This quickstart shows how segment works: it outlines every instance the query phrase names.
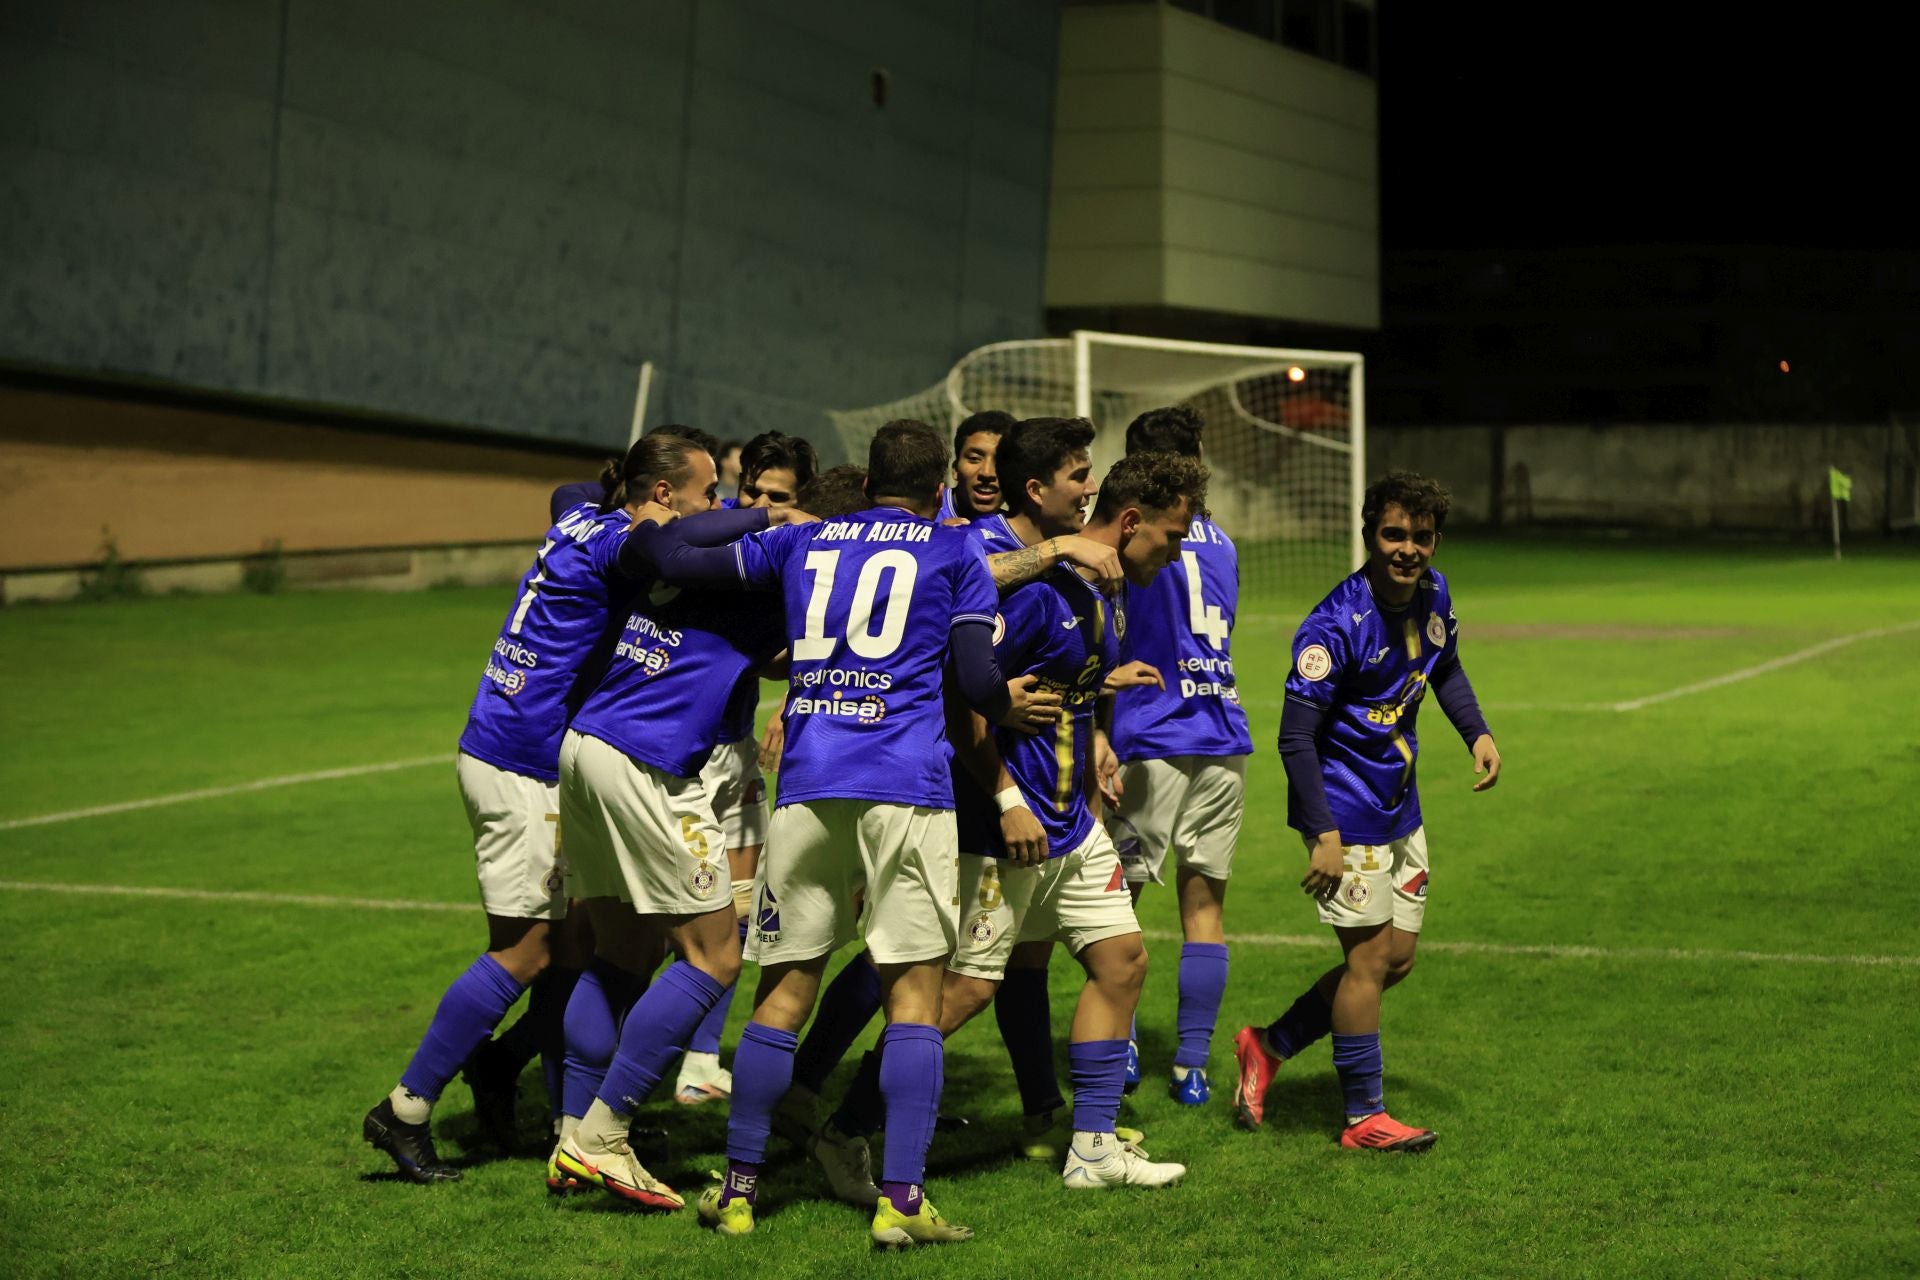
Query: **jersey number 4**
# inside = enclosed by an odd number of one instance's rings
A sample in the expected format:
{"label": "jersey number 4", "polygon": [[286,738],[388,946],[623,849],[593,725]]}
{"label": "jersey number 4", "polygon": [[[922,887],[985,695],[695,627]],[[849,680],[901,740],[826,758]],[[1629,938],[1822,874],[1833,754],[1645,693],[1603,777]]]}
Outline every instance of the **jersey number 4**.
{"label": "jersey number 4", "polygon": [[[918,561],[907,551],[892,549],[878,552],[866,560],[858,577],[844,627],[846,643],[853,654],[870,659],[885,658],[899,647],[905,630],[912,593],[917,578]],[[814,575],[805,615],[805,633],[793,644],[792,657],[798,661],[817,661],[831,658],[839,638],[826,634],[827,615],[842,551],[809,551],[804,567]],[[891,571],[894,576],[878,629],[874,630],[873,614],[883,574]]]}
{"label": "jersey number 4", "polygon": [[1181,556],[1186,571],[1190,628],[1195,635],[1204,638],[1215,650],[1225,650],[1230,627],[1220,606],[1206,603],[1203,593],[1199,559],[1193,551],[1182,551]]}

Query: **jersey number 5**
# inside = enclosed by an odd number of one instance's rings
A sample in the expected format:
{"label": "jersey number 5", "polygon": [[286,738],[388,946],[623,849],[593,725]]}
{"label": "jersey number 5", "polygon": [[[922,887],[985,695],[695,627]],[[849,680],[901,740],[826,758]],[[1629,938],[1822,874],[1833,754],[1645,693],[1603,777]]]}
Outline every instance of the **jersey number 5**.
{"label": "jersey number 5", "polygon": [[1206,603],[1202,589],[1202,580],[1199,559],[1194,552],[1182,550],[1181,557],[1186,571],[1190,628],[1195,635],[1204,638],[1216,650],[1225,650],[1229,629],[1223,611],[1219,606]]}
{"label": "jersey number 5", "polygon": [[[885,658],[899,647],[905,630],[912,593],[917,577],[918,561],[906,550],[881,550],[866,560],[856,583],[845,626],[845,640],[852,653],[867,659]],[[830,659],[839,640],[826,634],[826,620],[841,551],[809,551],[804,566],[814,575],[805,615],[805,631],[793,646],[792,657],[799,662]],[[873,615],[882,576],[890,570],[894,576],[877,632],[873,628]]]}

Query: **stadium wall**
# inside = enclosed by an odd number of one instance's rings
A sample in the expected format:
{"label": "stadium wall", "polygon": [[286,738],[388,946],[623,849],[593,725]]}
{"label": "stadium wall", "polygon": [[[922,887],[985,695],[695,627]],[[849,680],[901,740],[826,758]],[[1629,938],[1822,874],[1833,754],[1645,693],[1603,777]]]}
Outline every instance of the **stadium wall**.
{"label": "stadium wall", "polygon": [[268,567],[287,586],[419,587],[446,581],[514,581],[548,523],[548,496],[558,483],[593,478],[599,461],[585,449],[569,453],[444,439],[399,437],[386,430],[284,421],[238,411],[95,397],[52,390],[0,387],[0,600],[61,598],[75,594],[110,544],[119,560],[141,567],[149,589],[225,590],[242,586],[248,569]]}
{"label": "stadium wall", "polygon": [[0,363],[176,384],[555,439],[624,444],[642,360],[674,372],[650,419],[683,418],[731,437],[790,422],[795,407],[874,403],[926,382],[975,345],[1041,327],[1057,9],[1027,0],[842,0],[823,6],[756,0],[569,0],[535,7],[502,0],[412,3],[94,0],[0,6]]}
{"label": "stadium wall", "polygon": [[1368,472],[1405,468],[1433,474],[1453,490],[1456,518],[1467,524],[1513,526],[1560,524],[1603,525],[1654,531],[1716,530],[1824,535],[1829,523],[1828,466],[1847,472],[1854,481],[1846,527],[1854,534],[1897,533],[1912,527],[1916,462],[1920,462],[1920,430],[1885,424],[1767,425],[1475,426],[1407,427],[1375,423],[1369,425]]}

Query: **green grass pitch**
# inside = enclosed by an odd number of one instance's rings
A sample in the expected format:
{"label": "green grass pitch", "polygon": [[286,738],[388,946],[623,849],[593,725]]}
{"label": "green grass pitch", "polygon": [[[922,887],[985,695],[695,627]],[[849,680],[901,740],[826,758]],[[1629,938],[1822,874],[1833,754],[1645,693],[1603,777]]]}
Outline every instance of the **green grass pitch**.
{"label": "green grass pitch", "polygon": [[[1310,598],[1247,600],[1234,646],[1258,744],[1227,927],[1240,936],[1213,1057],[1216,1104],[1194,1113],[1167,1099],[1178,944],[1167,890],[1142,902],[1153,965],[1140,1022],[1148,1079],[1126,1109],[1156,1155],[1191,1165],[1184,1185],[1161,1193],[1068,1196],[1051,1170],[1006,1158],[1018,1108],[991,1020],[958,1036],[949,1051],[947,1108],[973,1117],[970,1132],[936,1142],[929,1184],[943,1213],[978,1230],[969,1246],[871,1259],[862,1214],[824,1199],[820,1180],[779,1146],[756,1236],[712,1239],[686,1214],[643,1218],[593,1198],[549,1202],[539,1157],[483,1160],[463,1084],[452,1085],[435,1118],[444,1151],[477,1157],[458,1186],[396,1183],[358,1135],[360,1114],[391,1086],[444,987],[482,944],[480,913],[49,892],[22,885],[105,885],[463,903],[476,898],[450,752],[508,590],[160,599],[0,611],[0,658],[10,676],[1,750],[0,822],[315,770],[441,754],[448,762],[0,831],[0,944],[12,990],[0,1010],[0,1269],[11,1275],[500,1276],[927,1274],[1285,1276],[1890,1276],[1920,1273],[1920,1143],[1915,1124],[1920,1038],[1920,630],[1869,636],[1761,674],[1624,711],[1611,705],[1715,679],[1837,639],[1920,621],[1920,562],[1907,553],[1833,561],[1784,549],[1482,544],[1460,534],[1440,554],[1458,598],[1465,658],[1507,761],[1501,785],[1477,796],[1459,741],[1429,709],[1421,774],[1435,873],[1420,969],[1386,1003],[1384,1038],[1392,1110],[1442,1134],[1430,1155],[1380,1158],[1337,1148],[1338,1093],[1324,1044],[1284,1068],[1260,1134],[1231,1127],[1232,1033],[1272,1018],[1336,953],[1296,886],[1304,854],[1287,830],[1275,739],[1289,634]],[[723,1112],[652,1105],[671,1137],[648,1164],[690,1194],[720,1162]],[[1080,979],[1063,958],[1053,970],[1057,1028]]]}

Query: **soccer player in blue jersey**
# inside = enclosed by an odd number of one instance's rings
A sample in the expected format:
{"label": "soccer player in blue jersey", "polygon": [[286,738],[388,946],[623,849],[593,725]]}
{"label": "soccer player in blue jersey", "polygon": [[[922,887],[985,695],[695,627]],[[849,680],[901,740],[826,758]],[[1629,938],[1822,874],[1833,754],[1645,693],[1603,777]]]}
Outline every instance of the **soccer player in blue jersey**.
{"label": "soccer player in blue jersey", "polygon": [[[417,1182],[455,1180],[459,1172],[439,1158],[430,1131],[431,1108],[448,1082],[549,962],[551,924],[566,914],[565,876],[556,846],[560,746],[569,717],[603,662],[610,637],[609,603],[625,573],[619,557],[636,514],[649,502],[679,510],[700,510],[711,500],[712,464],[701,451],[705,472],[686,466],[668,472],[650,465],[663,448],[640,443],[625,458],[623,483],[597,503],[580,503],[565,510],[548,533],[493,646],[458,746],[457,777],[474,836],[482,902],[488,918],[488,949],[449,987],[398,1086],[363,1119],[363,1137],[390,1155],[403,1175]],[[678,456],[697,451],[678,441]]]}
{"label": "soccer player in blue jersey", "polygon": [[[767,818],[765,782],[758,763],[758,745],[753,733],[759,698],[758,680],[747,680],[736,689],[729,704],[723,733],[701,773],[724,838],[732,892],[744,936],[750,909],[752,885],[764,839]],[[799,490],[814,479],[819,461],[812,443],[802,438],[771,430],[751,438],[740,452],[739,507],[783,512],[793,510]],[[675,1100],[686,1106],[726,1099],[731,1089],[731,1073],[720,1065],[721,1034],[729,1014],[734,988],[730,987],[692,1035],[676,1081]]]}
{"label": "soccer player in blue jersey", "polygon": [[[640,1165],[626,1139],[634,1111],[738,976],[738,918],[726,881],[725,841],[707,791],[703,767],[725,733],[741,689],[757,694],[757,673],[786,643],[781,610],[738,592],[689,588],[652,581],[664,545],[721,546],[787,515],[760,507],[694,517],[669,538],[657,521],[638,525],[628,542],[643,565],[639,583],[618,602],[625,621],[606,671],[573,718],[561,750],[561,802],[573,883],[593,921],[599,993],[583,978],[568,1011],[568,1115],[580,1115],[551,1156],[549,1182],[571,1177],[650,1208],[679,1208],[681,1197]],[[620,1017],[621,993],[634,990],[665,942],[679,956]],[[590,1102],[581,1096],[616,1037],[618,1044]]]}
{"label": "soccer player in blue jersey", "polygon": [[944,522],[968,522],[996,513],[1001,508],[1001,495],[995,468],[995,455],[999,440],[1015,424],[1012,415],[999,410],[984,410],[968,416],[955,430],[951,482],[943,491],[939,518]]}
{"label": "soccer player in blue jersey", "polygon": [[[1146,967],[1146,954],[1116,854],[1091,805],[1090,745],[1106,675],[1117,666],[1127,616],[1123,600],[1111,603],[1071,569],[1059,568],[1003,597],[996,626],[995,651],[1005,670],[1030,674],[1063,694],[1069,712],[1050,731],[1031,738],[990,730],[963,709],[954,726],[961,837],[961,944],[947,963],[939,1028],[949,1036],[993,1001],[1016,945],[1066,943],[1088,975],[1073,1023],[1069,1053],[1076,1098],[1062,1176],[1068,1189],[1170,1185],[1185,1173],[1184,1165],[1153,1162],[1118,1130],[1128,1031]],[[1205,472],[1197,461],[1163,454],[1131,456],[1108,473],[1086,535],[1113,549],[1130,584],[1144,587],[1177,555],[1181,537],[1203,500]],[[857,1202],[865,1196],[857,1154],[876,1125],[875,1072],[886,1070],[885,1056],[868,1056],[847,1098],[814,1148],[839,1196]]]}
{"label": "soccer player in blue jersey", "polygon": [[[1169,1092],[1182,1105],[1202,1105],[1211,1097],[1206,1065],[1229,966],[1221,912],[1242,817],[1246,760],[1253,748],[1234,673],[1229,641],[1237,609],[1239,572],[1232,539],[1203,512],[1197,512],[1172,564],[1147,587],[1131,590],[1125,657],[1148,664],[1165,678],[1120,689],[1115,696],[1111,745],[1119,769],[1109,827],[1136,902],[1145,883],[1160,883],[1169,850],[1177,856],[1176,887],[1184,939],[1178,973],[1177,1045]],[[1169,452],[1198,459],[1204,420],[1191,408],[1175,406],[1143,412],[1127,429],[1126,453]]]}
{"label": "soccer player in blue jersey", "polygon": [[1471,752],[1480,792],[1497,784],[1502,762],[1458,657],[1458,626],[1447,582],[1431,565],[1450,504],[1446,491],[1433,480],[1408,472],[1392,472],[1370,486],[1363,498],[1363,528],[1369,559],[1310,612],[1296,635],[1279,740],[1289,788],[1289,823],[1306,841],[1310,857],[1302,888],[1318,900],[1320,920],[1332,926],[1346,955],[1268,1028],[1243,1027],[1235,1041],[1240,1073],[1234,1102],[1239,1123],[1254,1129],[1264,1118],[1264,1096],[1279,1065],[1331,1030],[1334,1062],[1345,1097],[1345,1148],[1416,1151],[1433,1145],[1435,1133],[1398,1122],[1385,1111],[1379,1029],[1382,991],[1405,979],[1413,967],[1429,882],[1429,862],[1415,778],[1417,712],[1429,688]]}
{"label": "soccer player in blue jersey", "polygon": [[[783,592],[792,666],[778,804],[770,826],[748,951],[763,968],[755,1010],[736,1051],[726,1180],[700,1197],[701,1217],[728,1235],[749,1232],[772,1113],[790,1083],[797,1032],[811,1010],[828,957],[856,936],[855,901],[865,900],[868,950],[879,968],[888,1020],[886,1061],[879,1082],[886,1103],[887,1153],[870,1234],[879,1245],[898,1246],[968,1239],[971,1233],[940,1218],[923,1194],[924,1164],[941,1092],[940,976],[956,937],[957,858],[941,694],[947,667],[969,705],[1006,724],[1049,721],[1058,712],[1058,695],[1028,693],[1037,680],[1003,684],[990,649],[995,597],[990,575],[965,535],[934,522],[946,454],[942,438],[925,424],[901,420],[882,427],[869,448],[867,490],[876,506],[838,519],[760,534],[736,544],[733,573],[744,586]],[[711,556],[690,555],[664,567],[669,580],[712,580]]]}

